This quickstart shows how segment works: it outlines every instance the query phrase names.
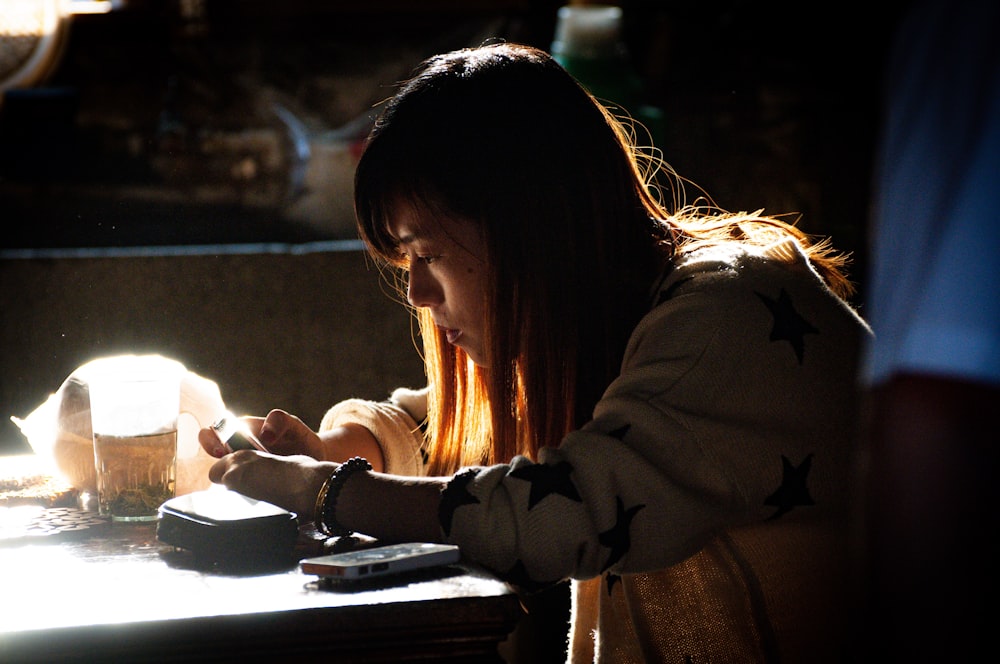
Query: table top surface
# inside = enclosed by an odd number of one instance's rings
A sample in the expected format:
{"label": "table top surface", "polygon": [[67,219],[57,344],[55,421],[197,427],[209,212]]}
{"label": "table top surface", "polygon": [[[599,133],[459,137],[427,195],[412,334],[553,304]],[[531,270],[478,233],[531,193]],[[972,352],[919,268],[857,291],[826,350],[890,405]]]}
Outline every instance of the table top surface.
{"label": "table top surface", "polygon": [[190,552],[157,541],[154,524],[114,523],[97,535],[53,542],[44,540],[0,547],[0,584],[4,596],[0,634],[100,624],[116,624],[317,609],[484,597],[502,597],[512,593],[506,584],[469,568],[449,567],[429,573],[357,585],[330,585],[300,571],[296,563],[232,569],[200,561]]}
{"label": "table top surface", "polygon": [[[0,508],[0,559],[0,661],[10,654],[67,653],[78,644],[100,647],[131,641],[129,648],[170,646],[166,634],[182,634],[189,643],[256,639],[256,647],[272,647],[265,639],[302,643],[322,643],[335,633],[340,648],[354,640],[370,649],[381,634],[396,634],[419,640],[424,632],[434,632],[441,641],[470,629],[487,629],[501,636],[514,627],[522,612],[517,595],[507,584],[474,567],[461,564],[356,584],[329,584],[299,570],[298,559],[323,553],[322,545],[304,536],[286,559],[240,566],[220,565],[156,539],[156,523],[110,523],[90,512],[63,507],[17,506]],[[25,522],[43,521],[48,529],[23,529]],[[21,529],[22,537],[10,536]]]}

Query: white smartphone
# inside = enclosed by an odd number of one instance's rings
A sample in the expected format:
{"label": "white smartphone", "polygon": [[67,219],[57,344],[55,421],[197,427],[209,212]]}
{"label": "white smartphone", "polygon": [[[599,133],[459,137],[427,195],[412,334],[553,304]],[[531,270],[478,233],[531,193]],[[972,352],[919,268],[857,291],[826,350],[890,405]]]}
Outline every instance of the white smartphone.
{"label": "white smartphone", "polygon": [[457,563],[460,557],[459,547],[454,545],[417,542],[388,545],[304,559],[300,561],[300,568],[304,573],[317,575],[325,579],[342,580],[353,580],[378,577],[397,573]]}

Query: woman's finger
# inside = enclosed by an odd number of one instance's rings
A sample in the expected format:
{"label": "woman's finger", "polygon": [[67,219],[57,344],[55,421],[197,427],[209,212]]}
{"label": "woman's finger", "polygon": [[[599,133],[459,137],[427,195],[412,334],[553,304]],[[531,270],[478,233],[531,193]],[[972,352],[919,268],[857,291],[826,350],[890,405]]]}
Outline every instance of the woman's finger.
{"label": "woman's finger", "polygon": [[219,438],[215,429],[209,427],[200,429],[198,433],[198,441],[202,448],[210,455],[217,458],[224,457],[227,451]]}

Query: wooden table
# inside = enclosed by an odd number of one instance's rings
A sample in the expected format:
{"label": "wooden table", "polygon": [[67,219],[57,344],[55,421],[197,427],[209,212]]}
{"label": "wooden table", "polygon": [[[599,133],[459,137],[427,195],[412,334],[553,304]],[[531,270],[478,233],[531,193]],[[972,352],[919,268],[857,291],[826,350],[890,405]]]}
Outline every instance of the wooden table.
{"label": "wooden table", "polygon": [[496,648],[513,628],[523,612],[517,597],[505,583],[467,567],[446,568],[434,576],[411,578],[388,585],[336,590],[317,583],[317,578],[300,572],[294,560],[261,569],[228,570],[199,561],[190,552],[162,544],[155,537],[155,524],[107,524],[82,533],[8,541],[0,545],[0,662],[194,662],[298,662],[501,661]]}

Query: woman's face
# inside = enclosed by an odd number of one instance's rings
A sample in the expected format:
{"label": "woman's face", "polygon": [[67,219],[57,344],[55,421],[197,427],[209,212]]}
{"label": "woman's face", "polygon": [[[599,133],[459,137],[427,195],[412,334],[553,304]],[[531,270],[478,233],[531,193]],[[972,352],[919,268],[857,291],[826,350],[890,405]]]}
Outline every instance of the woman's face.
{"label": "woman's face", "polygon": [[485,295],[486,281],[485,244],[478,227],[470,221],[447,219],[421,219],[411,205],[397,205],[395,217],[389,222],[389,232],[397,239],[399,250],[408,265],[407,299],[412,306],[429,309],[435,323],[450,343],[463,349],[476,365],[485,366]]}

